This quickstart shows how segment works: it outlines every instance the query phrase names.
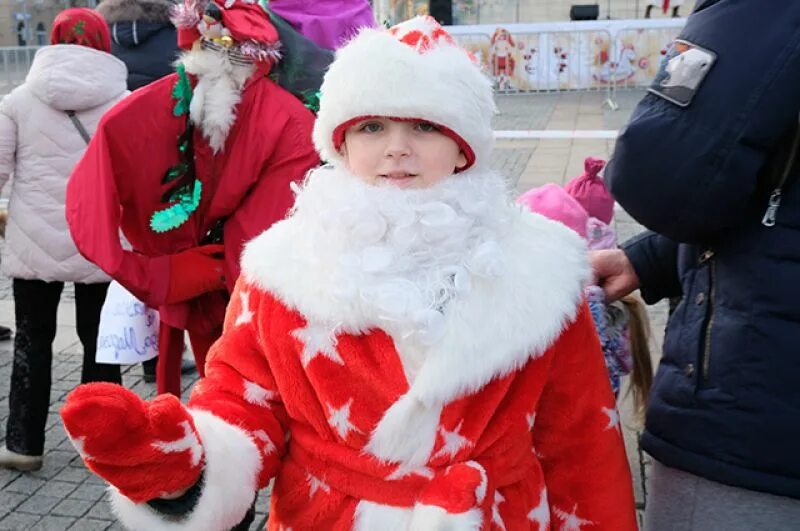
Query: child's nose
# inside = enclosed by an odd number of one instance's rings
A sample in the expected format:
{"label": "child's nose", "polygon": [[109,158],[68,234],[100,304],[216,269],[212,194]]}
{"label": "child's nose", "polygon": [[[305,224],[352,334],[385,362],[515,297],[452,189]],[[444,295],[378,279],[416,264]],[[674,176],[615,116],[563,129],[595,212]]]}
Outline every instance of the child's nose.
{"label": "child's nose", "polygon": [[390,134],[388,140],[385,152],[386,156],[392,158],[405,157],[409,156],[411,152],[409,135],[404,131],[395,131]]}

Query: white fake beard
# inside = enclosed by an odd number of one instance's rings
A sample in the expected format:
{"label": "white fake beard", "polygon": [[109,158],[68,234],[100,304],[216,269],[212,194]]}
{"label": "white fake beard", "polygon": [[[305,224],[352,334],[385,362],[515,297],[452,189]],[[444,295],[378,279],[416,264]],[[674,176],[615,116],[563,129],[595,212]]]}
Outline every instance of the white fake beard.
{"label": "white fake beard", "polygon": [[187,73],[197,76],[197,81],[190,105],[190,119],[203,133],[214,153],[217,153],[223,149],[229,131],[236,119],[236,107],[241,99],[241,93],[245,83],[250,77],[255,69],[253,65],[234,65],[225,54],[205,49],[197,49],[184,52],[178,62],[183,64]]}
{"label": "white fake beard", "polygon": [[504,256],[497,241],[510,229],[515,208],[510,201],[506,182],[490,171],[471,170],[449,177],[432,187],[424,189],[402,189],[390,184],[382,185],[367,184],[343,169],[327,166],[311,172],[298,193],[291,222],[301,224],[303,237],[297,246],[308,246],[301,252],[310,254],[319,267],[330,270],[335,288],[334,300],[350,306],[356,304],[365,315],[374,316],[377,325],[398,338],[430,346],[444,334],[444,312],[447,306],[469,292],[475,278],[497,277],[503,273]]}

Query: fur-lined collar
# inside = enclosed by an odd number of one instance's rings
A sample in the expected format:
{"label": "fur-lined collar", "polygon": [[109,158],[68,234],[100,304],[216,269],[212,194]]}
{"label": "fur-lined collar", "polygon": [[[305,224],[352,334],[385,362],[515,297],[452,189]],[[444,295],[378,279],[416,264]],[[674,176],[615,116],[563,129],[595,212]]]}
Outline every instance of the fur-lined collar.
{"label": "fur-lined collar", "polygon": [[[567,227],[511,205],[505,193],[490,184],[499,178],[470,169],[443,186],[444,203],[406,203],[404,195],[364,192],[346,179],[337,178],[336,171],[321,169],[311,173],[304,189],[299,192],[293,214],[247,244],[242,260],[243,277],[263,290],[269,291],[315,326],[329,327],[331,333],[363,333],[380,328],[391,336],[411,387],[387,411],[373,431],[365,450],[383,462],[402,463],[407,471],[426,464],[434,448],[442,407],[454,400],[475,393],[491,381],[517,370],[551,346],[576,314],[589,273],[584,242]],[[428,293],[426,280],[441,281],[441,275],[425,275],[429,271],[453,271],[453,287],[444,286],[445,296],[435,320],[413,293]],[[449,264],[414,243],[422,239],[426,245],[461,258]],[[451,193],[461,183],[469,184],[467,199]],[[441,235],[463,242],[461,250],[445,239]],[[420,264],[418,271],[403,266],[403,261]],[[365,203],[372,199],[378,207],[370,209]],[[475,231],[471,219],[482,219]],[[407,290],[393,289],[404,282]],[[467,274],[461,282],[457,279],[464,270]],[[433,298],[434,309],[441,299]],[[329,230],[340,225],[344,230]]]}
{"label": "fur-lined collar", "polygon": [[170,9],[175,3],[169,0],[103,0],[96,9],[105,18],[109,25],[121,22],[131,22],[135,21],[139,22],[170,23],[169,15]]}
{"label": "fur-lined collar", "polygon": [[[449,301],[446,307],[442,332],[433,343],[426,345],[414,341],[414,347],[425,349],[424,362],[416,373],[410,393],[426,405],[440,404],[476,391],[493,379],[519,368],[532,357],[540,355],[552,344],[576,313],[589,272],[583,241],[566,227],[537,215],[526,213],[508,202],[496,214],[508,218],[507,226],[495,244],[502,258],[504,273],[496,276],[472,276],[470,289]],[[341,263],[341,256],[322,256],[324,244],[317,243],[331,237],[321,228],[330,220],[327,212],[319,212],[321,223],[304,216],[295,215],[277,224],[247,245],[242,260],[242,270],[247,280],[279,297],[288,307],[298,310],[309,322],[334,323],[339,331],[357,333],[380,327],[392,335],[399,351],[408,343],[386,328],[386,321],[375,315],[375,306],[350,302],[335,295],[345,286],[366,282],[366,278],[352,278],[352,269]],[[304,202],[301,191],[297,204]]]}

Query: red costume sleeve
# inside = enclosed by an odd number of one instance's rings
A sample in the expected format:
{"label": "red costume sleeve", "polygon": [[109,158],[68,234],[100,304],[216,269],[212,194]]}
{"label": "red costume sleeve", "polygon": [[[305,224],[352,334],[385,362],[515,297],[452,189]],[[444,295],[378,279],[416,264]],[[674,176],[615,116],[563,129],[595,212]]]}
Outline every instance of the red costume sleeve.
{"label": "red costume sleeve", "polygon": [[239,262],[244,244],[268,228],[274,223],[284,218],[294,202],[294,195],[290,190],[290,183],[303,181],[307,172],[319,164],[319,158],[310,140],[313,124],[313,116],[309,113],[291,115],[282,130],[270,135],[265,141],[275,141],[275,146],[270,157],[264,164],[256,184],[231,217],[225,222],[225,242],[239,242],[235,249],[226,246],[226,259],[229,271],[234,272],[228,280],[228,285],[231,290],[239,272]]}
{"label": "red costume sleeve", "polygon": [[264,351],[264,345],[258,341],[256,323],[266,320],[260,316],[261,294],[255,289],[250,288],[240,279],[236,284],[227,312],[222,336],[210,350],[206,365],[206,376],[197,383],[190,398],[189,407],[193,410],[204,410],[245,431],[259,449],[261,464],[257,480],[258,488],[263,488],[276,473],[285,449],[285,425],[287,417],[279,396],[277,386]]}
{"label": "red costume sleeve", "polygon": [[120,238],[121,204],[116,179],[117,171],[112,153],[122,151],[108,132],[107,121],[104,117],[100,123],[83,157],[76,166],[68,183],[66,201],[66,216],[72,237],[80,253],[103,270],[150,307],[159,307],[165,301],[169,280],[169,259],[168,255],[152,257],[123,249]]}
{"label": "red costume sleeve", "polygon": [[540,400],[533,429],[534,447],[543,467],[553,528],[567,528],[571,523],[582,522],[584,526],[591,522],[609,530],[624,531],[637,529],[630,471],[624,448],[620,422],[598,339],[588,307],[584,304],[576,320],[563,334],[555,346],[548,380]]}

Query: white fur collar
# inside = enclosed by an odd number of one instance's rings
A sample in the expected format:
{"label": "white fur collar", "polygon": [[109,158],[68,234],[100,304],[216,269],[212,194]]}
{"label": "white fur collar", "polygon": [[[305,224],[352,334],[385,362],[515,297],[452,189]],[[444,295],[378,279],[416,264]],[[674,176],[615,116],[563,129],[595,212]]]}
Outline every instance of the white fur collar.
{"label": "white fur collar", "polygon": [[253,65],[234,65],[225,54],[206,49],[195,49],[182,54],[179,60],[184,66],[187,73],[197,76],[197,83],[194,89],[190,106],[190,116],[193,123],[199,127],[214,152],[218,153],[223,149],[228,134],[236,118],[236,107],[240,101],[243,87],[255,70]]}
{"label": "white fur collar", "polygon": [[[425,350],[423,360],[415,375],[409,394],[429,408],[475,392],[495,378],[519,368],[531,358],[542,354],[575,316],[589,272],[583,240],[560,224],[526,212],[511,204],[503,193],[500,205],[489,197],[484,205],[471,205],[472,209],[488,208],[500,222],[485,243],[492,248],[485,262],[486,274],[470,274],[469,290],[455,290],[446,305],[440,329],[430,338],[401,337],[408,329],[388,323],[385,316],[376,315],[376,305],[354,297],[343,297],[343,291],[364,288],[371,294],[370,276],[363,271],[355,279],[352,266],[342,259],[341,249],[351,247],[352,241],[339,242],[324,228],[345,218],[318,201],[319,194],[306,194],[301,189],[293,214],[247,244],[242,260],[242,272],[249,281],[276,295],[289,307],[297,310],[310,322],[319,323],[341,332],[358,333],[380,327],[392,336],[399,352],[408,346]],[[339,170],[321,169],[311,173],[306,185],[309,190],[315,186],[314,179],[330,179],[328,194],[337,189],[349,195],[359,188],[336,175]],[[373,239],[386,242],[378,219],[366,224],[360,217],[353,220],[352,231],[366,242]],[[498,177],[466,172],[452,179],[492,180]],[[390,290],[386,292],[402,298],[402,292]],[[331,203],[341,202],[340,198],[331,197]],[[381,250],[377,244],[367,248]]]}

